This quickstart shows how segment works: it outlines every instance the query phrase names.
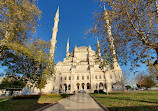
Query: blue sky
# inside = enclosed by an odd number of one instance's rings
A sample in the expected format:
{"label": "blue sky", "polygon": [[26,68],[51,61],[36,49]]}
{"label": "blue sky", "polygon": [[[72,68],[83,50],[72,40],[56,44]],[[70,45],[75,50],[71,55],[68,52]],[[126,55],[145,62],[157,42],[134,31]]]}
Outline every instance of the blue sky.
{"label": "blue sky", "polygon": [[93,0],[39,0],[38,4],[39,8],[42,12],[42,17],[40,21],[39,20],[40,27],[37,27],[37,32],[35,36],[36,36],[49,42],[52,36],[52,30],[54,23],[54,18],[58,5],[59,7],[59,15],[60,13],[59,20],[59,27],[57,37],[57,41],[56,46],[57,48],[55,52],[56,55],[55,62],[60,61],[64,60],[63,59],[66,55],[66,45],[68,37],[70,40],[70,51],[72,51],[74,49],[75,45],[78,46],[89,46],[89,44],[91,45],[94,50],[95,48],[95,44],[97,40],[95,37],[85,38],[83,37],[88,36],[84,34],[86,29],[93,25],[93,20],[92,22],[93,16],[92,12],[93,13],[97,8],[99,8],[98,2],[93,2]]}

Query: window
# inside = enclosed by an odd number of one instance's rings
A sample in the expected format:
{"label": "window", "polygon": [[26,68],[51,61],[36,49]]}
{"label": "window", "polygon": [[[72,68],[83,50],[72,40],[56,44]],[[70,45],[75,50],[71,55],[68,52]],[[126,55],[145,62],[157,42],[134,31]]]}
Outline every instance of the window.
{"label": "window", "polygon": [[97,76],[95,76],[95,79],[97,79]]}
{"label": "window", "polygon": [[110,79],[112,79],[112,75],[110,75]]}
{"label": "window", "polygon": [[71,76],[69,76],[69,80],[71,80]]}
{"label": "window", "polygon": [[104,80],[106,78],[104,74]]}
{"label": "window", "polygon": [[77,80],[79,80],[79,76],[77,76]]}
{"label": "window", "polygon": [[101,76],[100,74],[100,78],[101,80]]}
{"label": "window", "polygon": [[69,83],[68,90],[71,90],[71,85]]}
{"label": "window", "polygon": [[84,80],[84,76],[82,76],[82,80]]}
{"label": "window", "polygon": [[66,81],[66,76],[65,79]]}
{"label": "window", "polygon": [[89,76],[87,76],[88,81],[89,80]]}

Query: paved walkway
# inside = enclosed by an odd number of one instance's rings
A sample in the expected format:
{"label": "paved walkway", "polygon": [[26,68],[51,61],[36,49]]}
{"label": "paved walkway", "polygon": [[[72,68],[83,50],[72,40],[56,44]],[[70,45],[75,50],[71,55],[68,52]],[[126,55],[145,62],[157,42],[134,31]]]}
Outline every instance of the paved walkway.
{"label": "paved walkway", "polygon": [[60,101],[56,104],[42,111],[105,111],[93,100],[94,99],[90,97],[89,94],[85,93],[81,93],[74,95],[67,98],[61,101]]}

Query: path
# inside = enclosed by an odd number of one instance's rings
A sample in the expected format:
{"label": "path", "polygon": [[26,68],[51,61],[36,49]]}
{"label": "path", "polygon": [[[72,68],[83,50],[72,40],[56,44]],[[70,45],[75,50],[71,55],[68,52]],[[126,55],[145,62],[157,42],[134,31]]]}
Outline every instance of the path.
{"label": "path", "polygon": [[42,111],[105,111],[93,100],[94,99],[90,97],[89,94],[85,93],[81,93],[74,95],[67,98],[61,101],[60,101],[56,104]]}

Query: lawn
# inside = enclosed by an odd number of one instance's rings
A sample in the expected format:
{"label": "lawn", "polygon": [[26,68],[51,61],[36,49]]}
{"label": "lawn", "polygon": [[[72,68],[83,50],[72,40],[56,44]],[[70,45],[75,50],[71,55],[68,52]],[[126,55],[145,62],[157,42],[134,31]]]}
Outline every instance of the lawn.
{"label": "lawn", "polygon": [[33,111],[39,108],[49,104],[49,103],[53,103],[58,101],[64,98],[66,96],[56,95],[43,95],[38,98],[30,99],[14,99],[10,98],[0,99],[0,111]]}
{"label": "lawn", "polygon": [[138,92],[117,92],[109,93],[109,95],[103,94],[90,94],[96,99],[103,105],[109,109],[109,111],[158,111],[158,91],[140,91]]}

